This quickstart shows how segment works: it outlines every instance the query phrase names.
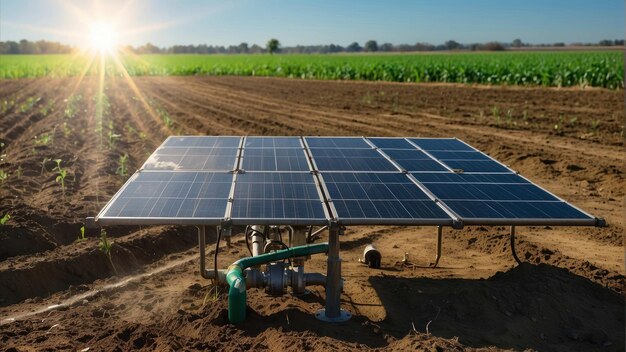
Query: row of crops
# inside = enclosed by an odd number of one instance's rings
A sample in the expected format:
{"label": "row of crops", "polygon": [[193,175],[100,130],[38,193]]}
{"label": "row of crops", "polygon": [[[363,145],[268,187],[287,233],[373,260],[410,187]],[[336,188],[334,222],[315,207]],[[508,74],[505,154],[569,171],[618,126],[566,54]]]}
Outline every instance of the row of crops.
{"label": "row of crops", "polygon": [[[624,53],[619,51],[606,52],[515,52],[497,53],[370,55],[365,54],[347,55],[148,55],[139,56],[120,55],[120,61],[131,76],[207,75],[273,76],[312,79],[392,81],[397,82],[440,82],[552,86],[590,86],[614,89],[624,88]],[[39,55],[35,56],[0,56],[0,77],[9,78],[80,75],[88,65],[87,74],[98,70],[98,59],[93,60],[87,57],[58,55]],[[107,59],[107,75],[121,75],[119,66]]]}

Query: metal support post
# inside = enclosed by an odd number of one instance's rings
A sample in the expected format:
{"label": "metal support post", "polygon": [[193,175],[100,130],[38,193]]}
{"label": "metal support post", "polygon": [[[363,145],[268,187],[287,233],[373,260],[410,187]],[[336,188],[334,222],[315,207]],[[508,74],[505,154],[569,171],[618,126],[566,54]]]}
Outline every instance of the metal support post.
{"label": "metal support post", "polygon": [[515,226],[511,226],[510,229],[510,242],[512,253],[513,256],[516,262],[520,265],[522,264],[522,262],[519,258],[516,253],[515,244]]}
{"label": "metal support post", "polygon": [[341,309],[340,302],[342,285],[341,272],[341,259],[339,253],[339,236],[343,231],[339,224],[334,223],[329,226],[329,244],[327,264],[326,291],[326,304],[325,309],[321,309],[316,313],[316,317],[320,320],[328,322],[342,322],[350,319],[351,315],[348,311]]}
{"label": "metal support post", "polygon": [[431,265],[431,268],[435,268],[438,264],[441,257],[442,245],[442,226],[437,226],[437,239],[436,256],[435,261],[433,265]]}

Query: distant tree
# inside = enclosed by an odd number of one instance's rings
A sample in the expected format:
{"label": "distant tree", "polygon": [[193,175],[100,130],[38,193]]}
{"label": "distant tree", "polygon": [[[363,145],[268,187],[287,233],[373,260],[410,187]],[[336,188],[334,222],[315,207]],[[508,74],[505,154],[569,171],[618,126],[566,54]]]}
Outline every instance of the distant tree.
{"label": "distant tree", "polygon": [[374,52],[378,51],[378,46],[377,41],[373,40],[369,40],[365,43],[364,47],[365,51],[370,52]]}
{"label": "distant tree", "polygon": [[380,45],[379,50],[385,52],[390,52],[394,49],[392,44],[387,42]]}
{"label": "distant tree", "polygon": [[598,45],[603,46],[611,46],[613,45],[613,41],[612,40],[604,39],[606,40],[602,40],[598,42]]}
{"label": "distant tree", "polygon": [[419,42],[414,45],[416,51],[431,51],[435,49],[435,46],[431,44],[427,43]]}
{"label": "distant tree", "polygon": [[557,42],[552,45],[555,47],[564,47],[565,45],[565,43],[561,42]]}
{"label": "distant tree", "polygon": [[156,54],[161,52],[161,49],[149,42],[141,46],[134,50],[136,53],[141,54]]}
{"label": "distant tree", "polygon": [[449,40],[445,42],[445,47],[449,50],[456,50],[461,48],[461,44],[453,40]]}
{"label": "distant tree", "polygon": [[330,44],[329,48],[329,52],[331,53],[335,53],[339,52],[344,51],[344,48],[342,46],[333,44]]}
{"label": "distant tree", "polygon": [[267,51],[271,54],[277,53],[278,52],[280,47],[280,43],[278,39],[273,38],[269,40],[266,45]]}
{"label": "distant tree", "polygon": [[511,43],[511,46],[514,47],[518,48],[523,46],[524,44],[521,39],[517,38],[518,39],[514,39]]}
{"label": "distant tree", "polygon": [[248,53],[249,49],[248,44],[249,43],[243,42],[239,44],[238,48],[238,52],[241,53]]}
{"label": "distant tree", "polygon": [[349,52],[360,52],[362,49],[358,43],[357,42],[353,42],[346,47],[346,51]]}

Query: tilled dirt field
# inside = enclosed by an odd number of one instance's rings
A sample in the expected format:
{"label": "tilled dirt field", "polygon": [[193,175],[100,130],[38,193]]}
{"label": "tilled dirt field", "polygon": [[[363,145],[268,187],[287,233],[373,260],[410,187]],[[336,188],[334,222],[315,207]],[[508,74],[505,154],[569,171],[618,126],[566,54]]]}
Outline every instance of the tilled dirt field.
{"label": "tilled dirt field", "polygon": [[[0,231],[0,348],[4,350],[155,350],[413,350],[538,350],[543,351],[624,350],[624,190],[624,91],[355,82],[336,82],[234,77],[169,77],[135,78],[135,87],[122,78],[105,80],[105,99],[98,103],[98,77],[79,79],[3,80],[0,85],[0,131],[1,153],[0,216],[11,215]],[[341,241],[345,284],[341,305],[355,314],[349,322],[334,325],[319,322],[312,314],[324,305],[324,289],[314,288],[304,297],[269,297],[261,290],[251,289],[248,296],[249,314],[245,324],[234,326],[225,320],[226,296],[212,294],[210,282],[199,278],[196,231],[190,227],[109,228],[114,268],[98,248],[98,233],[79,239],[85,216],[94,216],[125,180],[119,157],[128,154],[127,168],[131,174],[168,134],[210,135],[338,135],[458,137],[493,156],[564,199],[608,221],[609,228],[518,227],[518,253],[527,263],[517,267],[511,255],[505,227],[469,227],[462,230],[445,230],[443,256],[438,269],[427,268],[434,255],[436,229],[425,227],[350,227]],[[221,246],[219,264],[221,268],[248,254],[242,234],[234,235],[231,247]],[[382,269],[372,270],[356,261],[367,243],[374,243],[383,254]],[[325,272],[325,256],[319,254],[307,263],[307,272]],[[58,181],[57,158],[66,172],[63,189]],[[407,252],[409,264],[401,262]]]}

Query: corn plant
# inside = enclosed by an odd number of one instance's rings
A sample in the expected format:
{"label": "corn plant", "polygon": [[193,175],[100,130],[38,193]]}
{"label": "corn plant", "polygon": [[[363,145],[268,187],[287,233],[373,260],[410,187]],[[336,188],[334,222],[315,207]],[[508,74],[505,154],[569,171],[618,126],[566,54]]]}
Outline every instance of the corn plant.
{"label": "corn plant", "polygon": [[1,113],[4,114],[6,113],[13,108],[15,104],[14,100],[4,100],[0,108]]}
{"label": "corn plant", "polygon": [[4,183],[8,178],[10,174],[3,170],[0,170],[0,184],[4,184]]}
{"label": "corn plant", "polygon": [[600,124],[600,120],[598,119],[594,119],[596,120],[591,121],[590,129],[591,131],[595,131],[599,128]]}
{"label": "corn plant", "polygon": [[160,107],[157,107],[156,110],[157,113],[161,118],[163,122],[168,128],[172,127],[173,123],[173,121],[168,112],[164,109]]}
{"label": "corn plant", "polygon": [[115,132],[114,128],[113,121],[109,121],[108,126],[108,133],[107,131],[108,139],[109,149],[113,150],[115,147],[116,142],[121,138],[121,135],[116,133]]}
{"label": "corn plant", "polygon": [[498,106],[496,106],[494,105],[491,110],[492,110],[492,115],[496,122],[496,124],[500,124],[500,112]]}
{"label": "corn plant", "polygon": [[0,219],[0,225],[4,225],[9,221],[11,217],[9,213],[7,213],[1,218]]}
{"label": "corn plant", "polygon": [[106,255],[111,266],[115,274],[117,275],[117,271],[113,263],[111,253],[112,245],[113,247],[113,242],[109,242],[108,240],[106,231],[103,229],[101,229],[100,238],[98,245],[99,250]]}
{"label": "corn plant", "polygon": [[77,239],[77,241],[81,241],[86,239],[85,234],[85,226],[82,226],[80,229],[80,231],[79,235]]}
{"label": "corn plant", "polygon": [[46,145],[50,143],[53,139],[53,137],[51,133],[44,133],[39,136],[35,136],[34,139],[35,145]]}
{"label": "corn plant", "polygon": [[53,101],[48,101],[48,103],[42,107],[41,107],[39,111],[43,116],[47,116],[52,110],[53,112],[53,105],[54,105]]}
{"label": "corn plant", "polygon": [[83,97],[79,94],[73,94],[68,98],[63,101],[66,102],[66,107],[64,110],[64,116],[67,118],[72,118],[78,113],[79,109],[79,104]]}
{"label": "corn plant", "polygon": [[129,158],[128,154],[124,154],[119,156],[118,168],[117,168],[115,173],[118,175],[123,178],[127,176],[128,174],[127,163]]}
{"label": "corn plant", "polygon": [[40,99],[41,98],[29,97],[21,104],[20,104],[19,108],[22,113],[28,113],[35,105]]}
{"label": "corn plant", "polygon": [[62,159],[55,159],[56,165],[54,169],[52,170],[57,172],[56,183],[60,183],[63,193],[65,193],[65,179],[67,175],[67,169],[61,167]]}

